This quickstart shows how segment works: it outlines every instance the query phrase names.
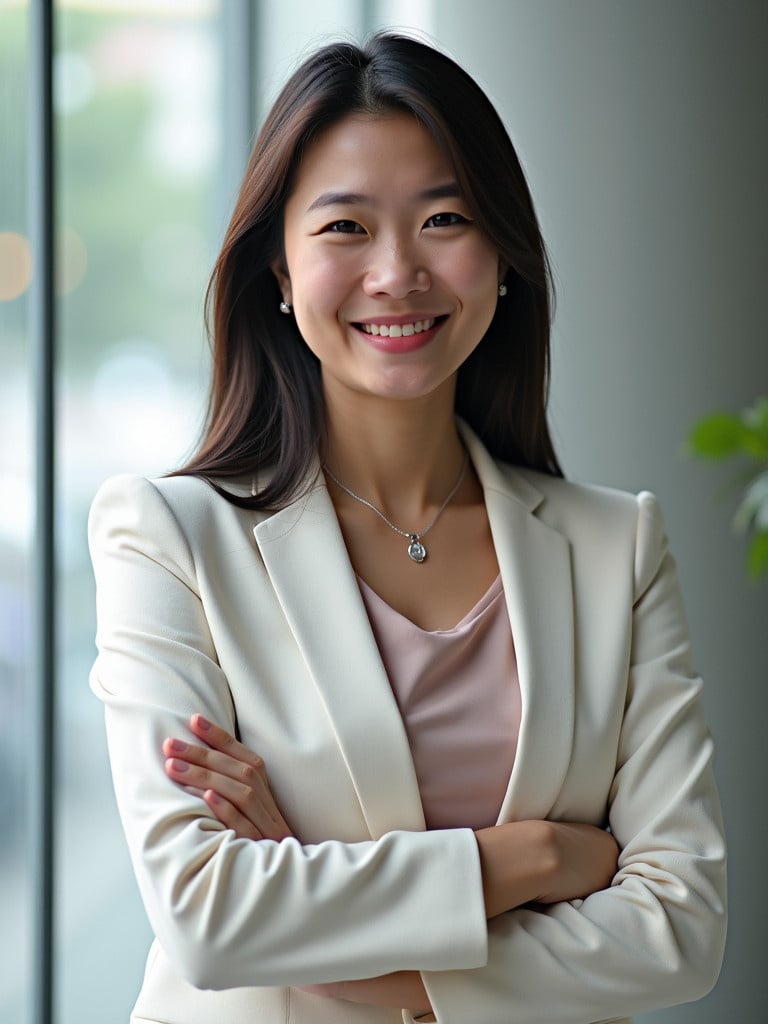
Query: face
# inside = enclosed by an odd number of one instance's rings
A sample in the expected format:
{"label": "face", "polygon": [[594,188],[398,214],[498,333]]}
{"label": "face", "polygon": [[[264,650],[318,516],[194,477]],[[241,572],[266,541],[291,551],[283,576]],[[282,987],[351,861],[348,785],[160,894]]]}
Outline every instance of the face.
{"label": "face", "polygon": [[379,116],[351,115],[326,131],[305,154],[284,213],[285,265],[273,265],[285,300],[291,303],[300,333],[320,361],[327,401],[349,393],[401,399],[422,397],[441,389],[452,395],[457,369],[482,339],[495,311],[500,277],[499,256],[485,235],[474,225],[450,165],[427,130],[407,113]]}

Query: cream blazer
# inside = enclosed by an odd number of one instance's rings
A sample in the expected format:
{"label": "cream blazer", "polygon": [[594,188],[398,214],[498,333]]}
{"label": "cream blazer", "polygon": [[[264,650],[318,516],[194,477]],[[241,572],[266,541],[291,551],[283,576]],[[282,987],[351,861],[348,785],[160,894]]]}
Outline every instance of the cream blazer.
{"label": "cream blazer", "polygon": [[[476,842],[468,828],[427,832],[404,727],[374,641],[333,507],[320,474],[309,493],[275,515],[237,509],[196,478],[114,478],[102,486],[91,511],[90,540],[98,593],[98,653],[90,684],[103,701],[117,800],[142,897],[156,937],[132,1021],[171,1024],[390,1024],[412,1020],[410,1013],[312,996],[295,986],[419,969],[440,1024],[587,1024],[697,998],[715,983],[724,942],[724,840],[711,764],[713,747],[704,722],[675,571],[655,498],[581,486],[497,463],[469,432],[465,438],[484,493],[516,648],[523,707],[518,753],[498,821],[532,818],[609,824],[623,850],[612,886],[581,901],[520,908],[486,923]],[[170,782],[163,772],[162,739],[188,734],[187,718],[198,710],[236,733],[264,758],[276,800],[298,835],[281,843],[238,839],[213,818],[202,801]]]}

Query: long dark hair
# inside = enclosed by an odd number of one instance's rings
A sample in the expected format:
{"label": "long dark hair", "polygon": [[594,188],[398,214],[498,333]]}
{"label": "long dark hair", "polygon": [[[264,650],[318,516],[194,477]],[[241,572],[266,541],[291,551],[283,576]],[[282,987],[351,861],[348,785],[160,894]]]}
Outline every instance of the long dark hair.
{"label": "long dark hair", "polygon": [[206,318],[213,349],[213,371],[206,427],[197,453],[176,474],[196,474],[211,480],[256,473],[260,467],[270,466],[270,482],[252,498],[229,498],[244,507],[275,510],[297,496],[326,437],[319,363],[299,334],[294,320],[279,313],[281,295],[270,264],[282,256],[282,216],[303,152],[324,130],[353,112],[382,113],[394,110],[409,112],[430,132],[450,162],[475,221],[495,246],[507,268],[507,294],[500,302],[485,336],[458,371],[455,409],[477,433],[492,454],[502,460],[561,476],[546,420],[551,312],[551,278],[546,252],[525,177],[509,137],[491,102],[469,75],[444,54],[412,38],[382,32],[362,48],[345,42],[323,47],[302,64],[285,85],[268,116],[254,146],[237,203],[209,283],[206,300]]}

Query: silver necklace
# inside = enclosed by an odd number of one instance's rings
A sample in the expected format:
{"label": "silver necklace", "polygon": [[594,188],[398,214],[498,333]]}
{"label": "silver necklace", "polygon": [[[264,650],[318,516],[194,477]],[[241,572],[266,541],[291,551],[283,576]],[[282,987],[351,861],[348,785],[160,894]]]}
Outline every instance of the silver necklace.
{"label": "silver necklace", "polygon": [[463,464],[458,478],[434,517],[427,527],[419,533],[413,533],[402,529],[397,526],[379,509],[372,503],[358,495],[344,484],[323,463],[323,469],[327,476],[331,478],[338,487],[351,497],[377,514],[391,529],[409,540],[407,554],[414,562],[421,563],[425,561],[428,553],[423,540],[436,523],[461,486],[469,463],[469,454],[465,451]]}

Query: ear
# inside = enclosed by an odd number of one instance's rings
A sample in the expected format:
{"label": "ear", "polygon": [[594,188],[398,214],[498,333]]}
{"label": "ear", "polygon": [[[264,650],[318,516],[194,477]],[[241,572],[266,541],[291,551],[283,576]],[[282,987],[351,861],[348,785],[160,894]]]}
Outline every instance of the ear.
{"label": "ear", "polygon": [[500,259],[499,261],[498,274],[498,284],[503,283],[507,274],[509,270],[509,265],[504,261]]}
{"label": "ear", "polygon": [[270,268],[275,276],[277,280],[284,301],[290,304],[292,299],[291,285],[289,276],[282,260],[276,259],[270,264]]}

